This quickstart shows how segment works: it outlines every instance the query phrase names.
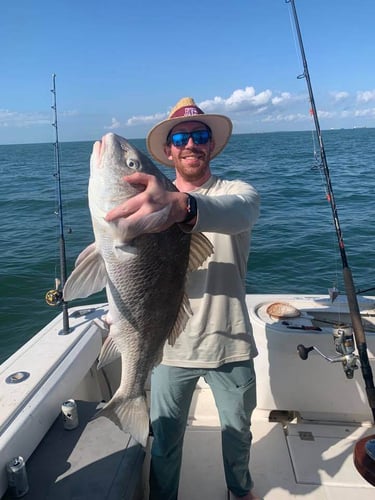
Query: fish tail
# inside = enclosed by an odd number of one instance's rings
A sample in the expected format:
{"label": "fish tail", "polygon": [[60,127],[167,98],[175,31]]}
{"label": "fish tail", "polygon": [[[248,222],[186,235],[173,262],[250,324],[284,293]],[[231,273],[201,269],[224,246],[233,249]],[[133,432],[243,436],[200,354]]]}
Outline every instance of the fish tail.
{"label": "fish tail", "polygon": [[109,419],[122,430],[125,432],[129,432],[135,440],[139,442],[144,447],[146,447],[149,431],[149,417],[146,400],[145,396],[139,396],[135,398],[125,398],[115,393],[112,399],[101,409],[94,415],[94,418],[105,417]]}

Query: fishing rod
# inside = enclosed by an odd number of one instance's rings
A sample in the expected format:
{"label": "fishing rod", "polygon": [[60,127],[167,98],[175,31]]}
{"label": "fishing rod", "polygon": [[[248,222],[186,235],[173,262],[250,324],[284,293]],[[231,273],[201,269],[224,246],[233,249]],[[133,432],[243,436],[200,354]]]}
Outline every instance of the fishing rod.
{"label": "fishing rod", "polygon": [[342,262],[344,283],[347,297],[354,335],[367,395],[369,405],[372,411],[374,422],[375,420],[375,390],[372,371],[368,358],[366,338],[362,322],[352,274],[349,266],[342,234],[334,195],[332,187],[328,165],[316,107],[313,92],[308,66],[306,58],[297,14],[294,0],[285,0],[285,4],[290,2],[298,38],[299,45],[302,58],[304,71],[298,78],[305,78],[306,80],[314,123],[319,143],[321,165],[320,166],[323,170],[325,178],[327,190],[327,198],[330,204]]}
{"label": "fishing rod", "polygon": [[56,214],[59,218],[59,240],[60,262],[60,279],[56,279],[55,289],[47,291],[46,300],[47,304],[53,306],[62,304],[63,329],[61,334],[65,335],[70,332],[69,324],[68,303],[63,300],[62,291],[67,278],[67,271],[66,258],[63,213],[62,199],[61,178],[60,155],[57,114],[56,85],[56,74],[52,74],[52,87],[51,91],[53,95],[53,103],[51,107],[54,112],[54,119],[52,125],[55,130],[55,139],[54,146],[56,171],[54,175],[57,183],[57,200],[58,204]]}

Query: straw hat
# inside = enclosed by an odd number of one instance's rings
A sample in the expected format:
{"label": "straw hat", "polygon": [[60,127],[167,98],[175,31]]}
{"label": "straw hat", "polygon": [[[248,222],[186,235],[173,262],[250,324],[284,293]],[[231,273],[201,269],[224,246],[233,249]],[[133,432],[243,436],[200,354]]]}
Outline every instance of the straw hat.
{"label": "straw hat", "polygon": [[226,145],[231,135],[232,129],[232,123],[230,119],[224,115],[212,114],[206,114],[199,108],[191,97],[186,97],[181,99],[171,111],[169,117],[152,128],[147,137],[147,147],[151,155],[159,162],[170,167],[174,166],[173,162],[167,158],[164,149],[167,137],[171,129],[182,122],[191,121],[198,121],[203,123],[211,129],[215,145],[214,149],[211,154],[211,158],[217,156]]}

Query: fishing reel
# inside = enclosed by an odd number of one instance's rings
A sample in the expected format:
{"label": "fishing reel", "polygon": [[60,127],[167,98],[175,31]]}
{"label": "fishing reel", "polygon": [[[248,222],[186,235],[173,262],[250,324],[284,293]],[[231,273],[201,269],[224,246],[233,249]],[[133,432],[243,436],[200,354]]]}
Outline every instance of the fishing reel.
{"label": "fishing reel", "polygon": [[55,288],[48,291],[47,292],[45,296],[46,303],[50,306],[56,306],[60,305],[63,301],[63,294],[61,290],[59,289],[60,281],[61,280],[57,279],[55,281]]}
{"label": "fishing reel", "polygon": [[346,376],[348,379],[352,379],[354,375],[354,371],[358,369],[357,362],[359,358],[358,355],[354,354],[355,347],[352,328],[347,325],[335,325],[333,328],[333,338],[336,352],[338,352],[339,356],[331,358],[322,353],[316,346],[306,347],[300,343],[297,347],[297,350],[301,359],[306,360],[310,351],[316,351],[318,354],[331,363],[341,362]]}

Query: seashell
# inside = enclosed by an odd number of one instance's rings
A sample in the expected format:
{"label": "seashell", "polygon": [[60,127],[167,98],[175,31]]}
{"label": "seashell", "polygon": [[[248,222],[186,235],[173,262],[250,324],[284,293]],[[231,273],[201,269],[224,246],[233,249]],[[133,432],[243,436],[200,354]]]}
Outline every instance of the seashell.
{"label": "seashell", "polygon": [[286,303],[279,302],[275,302],[268,306],[266,310],[267,314],[271,317],[279,319],[282,318],[293,318],[298,317],[302,314],[299,310],[290,304]]}

